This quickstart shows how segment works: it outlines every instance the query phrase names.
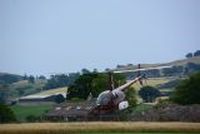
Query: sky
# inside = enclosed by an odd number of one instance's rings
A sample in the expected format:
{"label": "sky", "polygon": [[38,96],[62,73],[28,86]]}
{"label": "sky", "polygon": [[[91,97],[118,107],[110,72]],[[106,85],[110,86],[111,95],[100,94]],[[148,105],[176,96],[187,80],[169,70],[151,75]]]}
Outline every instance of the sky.
{"label": "sky", "polygon": [[195,51],[200,49],[200,0],[0,0],[0,72],[5,72],[19,74],[47,75],[54,73],[66,73],[79,71],[83,68],[104,70],[106,68],[114,68],[117,64],[159,63],[172,61],[178,59],[183,59],[186,53]]}

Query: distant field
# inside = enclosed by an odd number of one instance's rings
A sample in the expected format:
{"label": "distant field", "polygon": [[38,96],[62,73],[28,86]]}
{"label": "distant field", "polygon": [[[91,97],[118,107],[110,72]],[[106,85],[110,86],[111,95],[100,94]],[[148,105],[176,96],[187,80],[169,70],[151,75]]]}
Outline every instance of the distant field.
{"label": "distant field", "polygon": [[200,56],[196,56],[198,57],[187,58],[187,59],[178,60],[168,63],[170,65],[176,65],[176,66],[180,65],[184,65],[188,63],[191,63],[200,64]]}
{"label": "distant field", "polygon": [[42,90],[42,89],[46,83],[46,80],[37,80],[33,83],[28,82],[28,80],[23,80],[16,82],[10,85],[10,93],[13,98],[17,98],[22,96],[36,93]]}
{"label": "distant field", "polygon": [[[165,63],[161,63],[160,65],[160,63],[156,64],[140,64],[142,68],[159,67],[157,66],[183,66],[187,64],[188,63],[200,64],[200,56],[196,56],[198,57],[187,58],[173,61]],[[138,65],[134,65],[129,67],[125,65],[123,65],[125,66],[120,68],[121,70],[126,69],[124,70],[129,69],[137,69],[138,67]]]}
{"label": "distant field", "polygon": [[[155,87],[161,84],[167,83],[168,82],[172,80],[171,78],[165,77],[160,77],[158,78],[148,78],[145,82],[144,80],[144,85],[152,86]],[[134,84],[133,83],[133,87],[137,90],[139,90],[142,86],[138,83]]]}
{"label": "distant field", "polygon": [[74,123],[37,123],[15,124],[4,124],[0,125],[0,133],[7,134],[75,134],[73,133],[80,134],[101,134],[105,133],[112,134],[116,133],[119,134],[123,133],[128,134],[132,133],[135,134],[151,134],[155,133],[160,134],[171,134],[178,133],[182,134],[195,133],[200,133],[200,123],[193,123],[171,122],[164,122],[166,123],[160,122],[86,122],[78,122]]}
{"label": "distant field", "polygon": [[54,106],[50,105],[34,105],[26,106],[14,105],[16,106],[12,106],[11,108],[14,112],[16,116],[19,121],[25,121],[26,117],[32,115],[38,117],[36,116],[40,116],[49,110]]}
{"label": "distant field", "polygon": [[65,97],[66,97],[67,92],[68,88],[69,87],[63,87],[61,88],[51,89],[47,90],[37,93],[26,96],[21,97],[22,99],[26,99],[41,98],[45,98],[46,96],[53,95],[62,94],[64,98]]}
{"label": "distant field", "polygon": [[58,88],[44,91],[36,94],[34,95],[49,95],[62,93],[60,94],[65,93],[66,93],[68,89],[68,87],[61,87],[63,88]]}

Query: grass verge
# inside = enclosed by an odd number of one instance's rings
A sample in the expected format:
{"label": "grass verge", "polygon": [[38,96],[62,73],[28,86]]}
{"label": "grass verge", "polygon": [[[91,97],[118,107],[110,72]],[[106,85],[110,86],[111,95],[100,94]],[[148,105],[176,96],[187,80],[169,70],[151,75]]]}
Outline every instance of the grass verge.
{"label": "grass verge", "polygon": [[107,133],[159,133],[188,133],[200,133],[200,123],[193,123],[173,122],[164,122],[166,123],[160,122],[77,122],[75,123],[34,123],[14,124],[4,124],[0,126],[0,134],[61,134],[86,133],[84,134],[91,133],[96,134]]}

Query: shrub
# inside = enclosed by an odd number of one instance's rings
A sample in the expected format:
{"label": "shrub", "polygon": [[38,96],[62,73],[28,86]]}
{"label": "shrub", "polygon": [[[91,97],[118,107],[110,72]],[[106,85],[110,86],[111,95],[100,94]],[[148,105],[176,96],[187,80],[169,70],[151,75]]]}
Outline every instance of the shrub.
{"label": "shrub", "polygon": [[145,102],[153,102],[156,98],[156,97],[160,96],[160,91],[157,89],[153,87],[149,86],[145,86],[144,88],[143,86],[139,92],[139,94]]}
{"label": "shrub", "polygon": [[180,82],[181,83],[177,86],[170,99],[174,102],[176,103],[185,105],[190,104],[200,104],[200,72],[195,74],[194,74],[187,79],[184,80]]}
{"label": "shrub", "polygon": [[7,105],[1,104],[0,105],[0,123],[6,123],[15,122],[16,120],[15,114],[14,113]]}
{"label": "shrub", "polygon": [[136,92],[134,88],[132,87],[131,87],[126,91],[125,96],[126,94],[126,98],[129,103],[129,107],[132,108],[136,106],[137,104]]}
{"label": "shrub", "polygon": [[26,121],[29,122],[41,122],[42,120],[42,118],[40,116],[30,115],[26,117]]}

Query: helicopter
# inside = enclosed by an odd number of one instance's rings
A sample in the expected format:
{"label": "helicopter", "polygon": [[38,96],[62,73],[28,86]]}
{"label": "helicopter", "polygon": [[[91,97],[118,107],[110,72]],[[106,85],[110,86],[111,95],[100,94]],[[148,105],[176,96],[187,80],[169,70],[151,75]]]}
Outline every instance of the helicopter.
{"label": "helicopter", "polygon": [[[90,111],[90,114],[97,115],[111,113],[117,110],[123,110],[128,108],[129,106],[128,100],[127,102],[125,99],[125,90],[132,85],[138,82],[142,86],[144,85],[144,81],[148,80],[145,74],[141,74],[141,71],[147,71],[157,69],[169,68],[172,66],[162,66],[147,68],[141,68],[141,66],[142,65],[138,64],[138,69],[132,70],[126,70],[110,71],[106,72],[109,76],[109,84],[108,90],[106,90],[100,93],[97,98],[96,102],[96,106]],[[127,73],[130,72],[136,72],[137,74],[136,78],[116,88],[114,88],[113,75],[115,73]],[[104,71],[103,73],[105,73]]]}

